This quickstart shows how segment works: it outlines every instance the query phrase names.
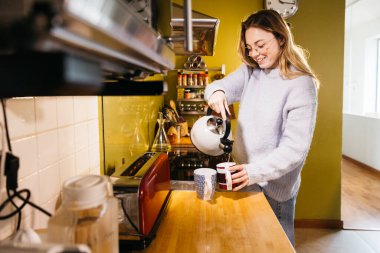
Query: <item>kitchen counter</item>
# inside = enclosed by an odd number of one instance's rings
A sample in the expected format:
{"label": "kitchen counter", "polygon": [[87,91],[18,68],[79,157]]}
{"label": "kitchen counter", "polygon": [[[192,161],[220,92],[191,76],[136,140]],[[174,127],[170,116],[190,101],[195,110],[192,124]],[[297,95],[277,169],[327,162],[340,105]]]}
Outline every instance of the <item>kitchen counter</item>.
{"label": "kitchen counter", "polygon": [[263,193],[247,192],[216,192],[214,199],[211,201],[203,201],[197,198],[195,191],[173,191],[171,199],[157,232],[156,237],[148,248],[143,251],[135,251],[144,253],[153,252],[216,252],[220,253],[227,252],[237,252],[241,253],[248,252],[253,252],[257,253],[264,252],[279,252],[283,253],[295,251],[269,205]]}

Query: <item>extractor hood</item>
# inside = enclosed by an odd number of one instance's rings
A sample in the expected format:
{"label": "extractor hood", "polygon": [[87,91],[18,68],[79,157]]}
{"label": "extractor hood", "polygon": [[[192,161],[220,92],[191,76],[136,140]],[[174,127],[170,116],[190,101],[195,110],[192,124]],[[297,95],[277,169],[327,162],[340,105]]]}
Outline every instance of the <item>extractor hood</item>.
{"label": "extractor hood", "polygon": [[192,13],[192,22],[193,44],[193,52],[189,52],[185,50],[184,43],[182,39],[180,39],[184,37],[184,28],[185,24],[183,14],[183,7],[174,3],[172,5],[172,17],[171,21],[172,33],[172,40],[174,48],[174,52],[178,55],[188,55],[190,54],[205,55],[209,56],[214,55],[216,41],[219,24],[219,19],[215,18],[193,10]]}
{"label": "extractor hood", "polygon": [[[112,95],[115,89],[115,95],[131,94],[161,94],[164,86],[162,82],[159,89],[150,89],[142,83],[141,88],[123,89],[129,85],[139,83],[135,81],[153,73],[163,73],[174,68],[175,54],[169,44],[127,4],[122,0],[98,0],[94,1],[78,0],[0,0],[0,79],[2,83],[0,90],[0,97],[19,96],[64,95],[100,95],[105,94]],[[104,80],[110,76],[119,83],[127,86],[111,86]]]}

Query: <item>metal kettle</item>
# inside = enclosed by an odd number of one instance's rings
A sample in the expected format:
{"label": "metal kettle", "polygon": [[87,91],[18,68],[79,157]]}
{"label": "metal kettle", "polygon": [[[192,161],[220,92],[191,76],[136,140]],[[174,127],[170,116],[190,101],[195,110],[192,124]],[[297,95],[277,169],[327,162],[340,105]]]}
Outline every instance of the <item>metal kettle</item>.
{"label": "metal kettle", "polygon": [[201,152],[208,155],[215,156],[221,155],[224,153],[231,153],[233,141],[231,140],[232,136],[231,131],[231,126],[230,119],[227,112],[226,113],[227,117],[226,121],[219,117],[212,115],[211,116],[212,110],[210,107],[207,110],[206,116],[199,118],[194,124],[191,130],[190,134],[190,138],[193,145]]}

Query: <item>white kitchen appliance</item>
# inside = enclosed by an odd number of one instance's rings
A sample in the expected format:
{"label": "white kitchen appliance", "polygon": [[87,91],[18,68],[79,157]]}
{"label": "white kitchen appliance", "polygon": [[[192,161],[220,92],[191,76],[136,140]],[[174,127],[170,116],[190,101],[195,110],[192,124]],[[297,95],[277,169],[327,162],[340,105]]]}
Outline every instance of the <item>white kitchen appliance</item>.
{"label": "white kitchen appliance", "polygon": [[231,130],[230,117],[229,119],[228,114],[226,111],[227,119],[225,120],[217,116],[212,115],[212,110],[208,108],[206,116],[199,118],[194,124],[191,130],[190,137],[193,144],[199,151],[205,154],[213,156],[217,156],[221,155],[225,153],[231,153],[233,144]]}

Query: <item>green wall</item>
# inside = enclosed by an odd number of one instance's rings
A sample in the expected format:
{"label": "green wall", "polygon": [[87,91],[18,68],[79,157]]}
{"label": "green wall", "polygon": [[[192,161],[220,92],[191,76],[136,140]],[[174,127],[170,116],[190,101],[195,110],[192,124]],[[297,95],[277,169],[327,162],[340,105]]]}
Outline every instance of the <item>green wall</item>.
{"label": "green wall", "polygon": [[[340,191],[341,187],[340,172],[342,124],[343,64],[344,32],[344,22],[345,0],[320,0],[318,1],[300,1],[298,12],[288,20],[292,27],[296,43],[301,45],[310,52],[310,63],[321,80],[321,88],[319,94],[319,106],[315,133],[311,149],[302,173],[302,182],[299,196],[297,200],[296,219],[340,219]],[[192,0],[193,9],[206,14],[220,19],[220,24],[214,57],[203,57],[208,67],[219,67],[223,62],[226,66],[227,74],[232,71],[241,64],[240,60],[237,55],[237,45],[241,21],[252,12],[263,8],[263,0],[222,0],[216,1]],[[165,98],[165,103],[169,99],[175,99],[175,92],[176,72],[169,72],[168,76],[169,82],[169,92]],[[185,57],[177,57],[177,68],[184,62]],[[174,0],[177,4],[182,4],[182,0]]]}

